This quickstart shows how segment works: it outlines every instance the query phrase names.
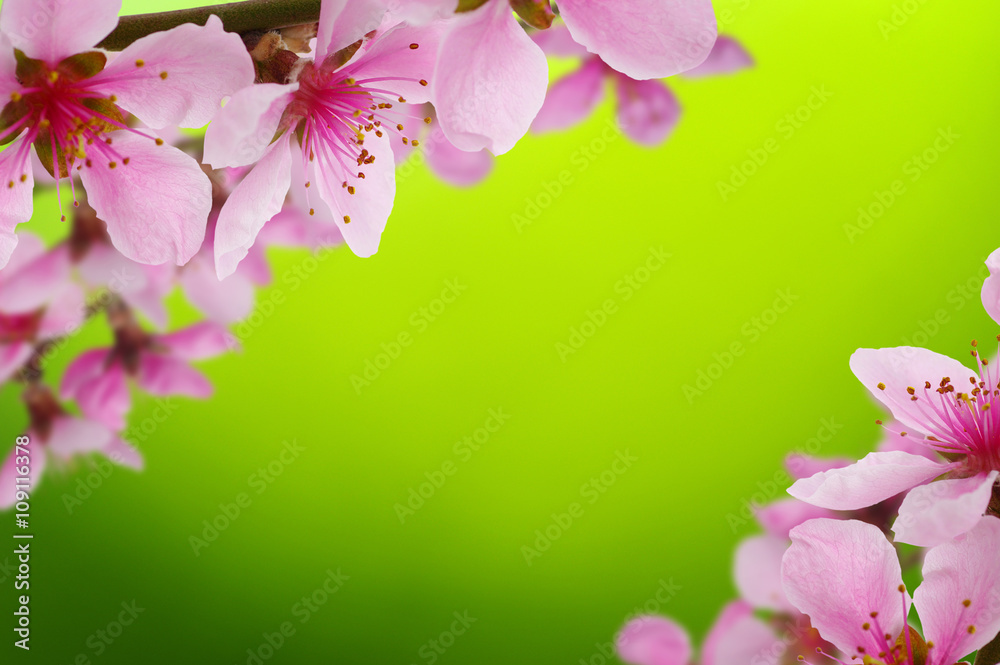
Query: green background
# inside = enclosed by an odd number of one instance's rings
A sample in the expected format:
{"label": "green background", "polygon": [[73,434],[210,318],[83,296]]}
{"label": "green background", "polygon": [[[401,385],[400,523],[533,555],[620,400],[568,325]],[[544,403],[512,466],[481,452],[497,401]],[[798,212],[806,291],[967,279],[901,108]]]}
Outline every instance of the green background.
{"label": "green background", "polygon": [[[377,257],[361,261],[342,248],[314,267],[304,252],[275,252],[275,287],[285,301],[250,329],[243,352],[204,364],[218,391],[209,402],[178,400],[176,411],[141,444],[147,471],[116,470],[79,506],[65,502],[91,470],[87,463],[47,476],[33,498],[32,659],[52,665],[70,663],[81,652],[97,663],[241,663],[287,620],[297,630],[267,663],[431,663],[420,650],[465,611],[477,621],[436,661],[442,663],[602,663],[599,648],[665,582],[680,588],[660,610],[682,620],[698,639],[734,591],[730,575],[732,547],[755,528],[733,520],[753,493],[780,494],[770,482],[788,449],[807,446],[827,418],[842,426],[818,453],[862,455],[878,440],[877,411],[848,369],[848,356],[859,346],[896,346],[912,340],[963,358],[971,338],[991,339],[997,328],[977,303],[982,261],[1000,243],[995,160],[999,151],[996,34],[1000,5],[965,0],[808,2],[718,1],[724,31],[743,40],[758,62],[754,70],[722,78],[670,81],[685,107],[683,121],[668,144],[650,152],[622,139],[601,143],[612,106],[570,133],[524,139],[484,185],[464,192],[446,187],[421,168],[401,179],[395,210]],[[393,507],[450,459],[458,471],[402,525]],[[189,540],[243,491],[253,503],[196,557]],[[575,501],[584,513],[529,567],[521,550]],[[86,642],[134,599],[145,611],[99,657]],[[414,340],[360,395],[350,381],[403,331]],[[619,309],[563,363],[556,348],[609,298]],[[337,568],[351,579],[303,625],[291,612]],[[248,485],[257,469],[277,459],[286,439],[306,448],[260,495]],[[467,462],[452,451],[499,407],[511,417]],[[652,246],[672,256],[627,302],[614,285],[645,263]],[[717,185],[767,143],[779,149],[724,202]],[[0,439],[10,442],[25,424],[17,393],[10,385],[0,393]],[[618,450],[639,458],[591,505],[580,487],[611,468]],[[859,236],[844,229],[898,179],[906,190]],[[468,287],[425,331],[410,318],[438,298],[450,278]],[[904,169],[948,128],[960,137],[914,182]],[[514,220],[566,169],[573,182],[519,232]],[[781,121],[810,100],[814,86],[833,93],[791,135]],[[27,228],[54,238],[61,230],[47,198]],[[76,351],[106,339],[96,325],[52,363],[55,377]],[[125,0],[125,13],[185,7],[191,2]],[[712,364],[736,341],[745,349],[721,374]],[[701,370],[716,375],[702,396],[685,397]],[[776,319],[769,311],[780,289],[798,299]],[[153,417],[155,401],[139,396],[132,423]],[[9,578],[3,582],[5,642],[14,602]],[[881,29],[904,4],[915,13],[889,34]],[[317,269],[296,288],[282,276],[296,267]],[[193,318],[177,296],[173,324]],[[603,148],[581,171],[581,148]]]}

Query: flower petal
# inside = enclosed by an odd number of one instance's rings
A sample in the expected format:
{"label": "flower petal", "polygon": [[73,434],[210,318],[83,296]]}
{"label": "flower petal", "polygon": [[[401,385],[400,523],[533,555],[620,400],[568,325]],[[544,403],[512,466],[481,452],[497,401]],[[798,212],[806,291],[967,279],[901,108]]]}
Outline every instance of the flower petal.
{"label": "flower petal", "polygon": [[111,442],[115,435],[99,422],[82,418],[65,416],[53,419],[51,430],[46,445],[51,452],[58,457],[68,459],[76,454],[100,451]]}
{"label": "flower petal", "polygon": [[673,131],[679,121],[681,113],[680,105],[675,95],[664,83],[655,80],[641,81],[618,75],[616,88],[618,104],[617,114],[619,126],[634,142],[647,147],[656,147],[665,141]]}
{"label": "flower petal", "polygon": [[856,510],[870,506],[910,489],[946,472],[950,465],[934,462],[923,457],[899,451],[870,453],[856,464],[818,473],[808,478],[798,480],[787,490],[791,496],[814,505],[835,510]]}
{"label": "flower petal", "polygon": [[540,133],[565,130],[586,120],[593,112],[604,96],[605,88],[605,75],[608,70],[597,58],[588,60],[576,71],[560,79],[550,86],[541,109],[531,125],[532,132]]}
{"label": "flower petal", "polygon": [[181,359],[168,355],[156,353],[143,353],[140,359],[139,370],[136,377],[138,385],[147,392],[156,396],[182,395],[202,399],[210,397],[213,391],[212,386],[204,376]]}
{"label": "flower petal", "polygon": [[880,629],[892,635],[898,635],[904,626],[904,614],[898,587],[902,584],[901,571],[895,550],[878,528],[869,524],[853,520],[814,519],[791,530],[792,544],[782,561],[782,575],[785,593],[792,605],[810,617],[812,624],[826,640],[851,657],[856,656],[859,645],[871,653],[878,653],[882,648],[873,635],[876,631],[863,629],[863,624],[871,622],[870,612],[877,612]]}
{"label": "flower petal", "polygon": [[321,63],[330,55],[352,44],[380,26],[386,11],[386,2],[382,0],[324,0],[321,5],[315,53],[315,62]]}
{"label": "flower petal", "polygon": [[20,268],[8,278],[0,282],[0,311],[11,314],[32,312],[42,307],[61,290],[69,280],[70,267],[68,251],[65,245],[44,253]]}
{"label": "flower petal", "polygon": [[986,261],[986,265],[990,274],[985,280],[982,287],[981,295],[982,303],[988,314],[992,317],[995,322],[1000,323],[1000,249],[996,249],[990,254]]}
{"label": "flower petal", "polygon": [[[17,501],[17,479],[23,477],[17,472],[23,465],[16,464],[16,458],[19,454],[17,450],[13,448],[0,469],[0,510],[5,510],[15,505]],[[36,490],[46,465],[46,455],[42,440],[29,432],[30,442],[27,447],[27,456],[29,460],[28,489],[31,493]]]}
{"label": "flower petal", "polygon": [[748,537],[738,545],[734,559],[734,580],[741,597],[756,608],[786,611],[792,608],[782,591],[781,572],[781,560],[789,545],[787,539],[768,535]]}
{"label": "flower petal", "polygon": [[121,0],[89,0],[85,2],[65,0],[5,0],[0,15],[0,30],[7,36],[14,47],[22,51],[30,58],[42,60],[54,66],[66,57],[90,50],[116,27],[121,6]]}
{"label": "flower petal", "polygon": [[271,145],[283,114],[298,88],[298,84],[288,85],[265,83],[251,86],[235,93],[206,131],[204,146],[204,162],[216,169],[243,166],[255,163],[265,155]]}
{"label": "flower petal", "polygon": [[34,180],[29,158],[30,154],[30,144],[25,141],[25,137],[21,136],[9,144],[0,154],[0,269],[5,267],[18,242],[14,231],[17,225],[27,221],[31,218],[33,207],[33,194]]}
{"label": "flower petal", "polygon": [[688,78],[694,78],[733,73],[753,66],[754,62],[752,57],[738,41],[730,37],[724,36],[719,36],[712,50],[704,62],[692,69],[685,71],[684,76]]}
{"label": "flower petal", "polygon": [[[208,215],[212,205],[211,183],[197,161],[170,145],[157,146],[151,138],[124,131],[114,132],[113,147],[118,154],[130,160],[128,164],[113,162],[95,151],[90,155],[94,166],[81,170],[81,176],[91,204],[100,218],[106,221],[109,235],[116,248],[128,258],[140,263],[157,264],[172,262],[182,266],[198,251],[204,238]],[[109,163],[116,163],[116,168],[109,168]]]}
{"label": "flower petal", "polygon": [[672,620],[657,616],[641,616],[629,622],[618,635],[616,641],[616,648],[620,659],[633,665],[688,665],[692,654],[690,639],[685,630]]}
{"label": "flower petal", "polygon": [[230,347],[228,341],[232,336],[224,326],[211,322],[201,322],[172,333],[156,336],[157,343],[167,348],[170,354],[177,358],[188,361],[212,358],[227,352]]}
{"label": "flower petal", "polygon": [[200,253],[179,272],[178,279],[190,304],[212,321],[223,324],[235,323],[244,319],[253,311],[256,292],[254,284],[237,269],[235,273],[222,280],[218,278],[214,266],[214,259]]}
{"label": "flower petal", "polygon": [[663,78],[689,70],[702,63],[711,51],[717,36],[716,21],[710,0],[631,0],[627,3],[609,3],[605,0],[562,0],[559,5],[560,13],[575,40],[600,56],[611,67],[636,80]]}
{"label": "flower petal", "polygon": [[946,542],[972,528],[984,513],[990,500],[995,482],[1000,472],[992,471],[967,478],[939,480],[911,490],[901,504],[893,528],[897,541],[924,547],[932,547]]}
{"label": "flower petal", "polygon": [[[364,180],[356,179],[352,180],[356,193],[352,195],[343,187],[341,178],[324,173],[312,180],[317,184],[320,196],[333,212],[335,221],[348,246],[358,257],[369,257],[377,252],[381,237],[394,204],[395,192],[395,166],[388,136],[378,137],[369,133],[364,144],[376,161],[364,167],[366,176]],[[345,223],[345,217],[350,217],[350,223]]]}
{"label": "flower petal", "polygon": [[105,363],[109,361],[111,350],[107,348],[99,348],[85,352],[72,361],[64,372],[60,388],[60,396],[65,400],[73,400],[81,393],[84,386],[101,374],[104,370]]}
{"label": "flower petal", "polygon": [[923,568],[923,581],[914,594],[914,600],[923,626],[925,638],[935,644],[935,662],[954,663],[964,656],[983,647],[993,639],[1000,629],[1000,612],[996,600],[997,589],[1000,585],[1000,520],[993,517],[981,517],[964,538],[942,544],[929,550],[925,558]]}
{"label": "flower petal", "polygon": [[[131,397],[123,368],[117,363],[104,369],[93,378],[82,384],[76,392],[75,397],[81,411],[87,418],[95,420],[116,432],[124,429],[126,425],[125,417],[131,408]],[[64,376],[63,391],[66,391],[66,380]]]}
{"label": "flower petal", "polygon": [[[975,372],[949,357],[916,347],[898,347],[879,349],[860,349],[851,356],[850,366],[855,375],[874,396],[878,400],[889,409],[895,418],[907,426],[926,434],[939,434],[942,430],[949,431],[938,415],[930,415],[924,405],[926,401],[940,397],[935,391],[944,377],[950,378],[954,386],[959,387],[967,384],[970,378],[980,379]],[[913,388],[918,399],[912,400],[907,388]],[[925,382],[932,384],[930,389],[925,388]],[[879,384],[883,384],[885,389],[878,388]],[[942,439],[950,438],[941,434]]]}
{"label": "flower petal", "polygon": [[7,100],[12,92],[16,91],[21,85],[16,76],[16,60],[14,56],[14,48],[4,33],[0,32],[0,99]]}
{"label": "flower petal", "polygon": [[537,31],[532,36],[533,41],[541,48],[546,55],[565,58],[583,58],[590,55],[586,48],[574,40],[564,23],[559,23],[546,30]]}
{"label": "flower petal", "polygon": [[823,471],[849,466],[856,461],[849,458],[820,458],[793,451],[785,457],[784,464],[790,475],[796,479],[807,478]]}
{"label": "flower petal", "polygon": [[492,0],[484,5],[453,20],[451,29],[442,42],[436,70],[431,83],[441,126],[449,140],[461,150],[472,151],[487,149],[496,155],[509,151],[526,132],[543,104],[548,81],[548,67],[546,59],[540,48],[534,44],[514,18],[508,3],[501,0]]}
{"label": "flower petal", "polygon": [[25,342],[15,342],[7,344],[0,344],[0,384],[4,383],[16,373],[17,373],[33,354],[33,346]]}
{"label": "flower petal", "polygon": [[170,265],[154,266],[139,264],[125,257],[109,245],[101,243],[92,245],[88,252],[77,264],[77,271],[88,285],[107,288],[111,292],[117,294],[131,306],[148,318],[160,329],[166,326],[167,314],[164,302],[166,297],[174,287],[175,267]]}
{"label": "flower petal", "polygon": [[[375,84],[377,88],[387,87],[413,105],[430,101],[430,86],[420,85],[421,80],[427,81],[432,80],[444,29],[440,24],[422,28],[418,28],[402,25],[394,27],[375,38],[370,48],[356,60],[341,71],[352,74],[357,80],[388,78],[393,80]],[[411,44],[417,44],[418,48],[412,49]]]}
{"label": "flower petal", "polygon": [[481,182],[492,172],[494,165],[494,156],[485,150],[470,152],[459,150],[449,142],[439,126],[422,145],[428,166],[437,178],[455,187],[470,187]]}
{"label": "flower petal", "polygon": [[218,278],[223,280],[235,271],[239,263],[248,253],[262,227],[281,210],[290,186],[292,157],[290,150],[291,132],[285,132],[265,153],[257,164],[232,192],[219,214],[214,240],[214,253]]}
{"label": "flower petal", "polygon": [[700,665],[778,665],[786,649],[785,644],[765,622],[753,615],[751,606],[738,600],[726,606],[711,628],[703,643]]}
{"label": "flower petal", "polygon": [[187,23],[172,29],[142,37],[130,45],[101,72],[89,81],[89,87],[97,92],[117,96],[117,105],[138,117],[146,125],[154,129],[170,126],[201,127],[213,119],[220,109],[223,98],[252,85],[255,77],[253,64],[240,35],[225,32],[219,17],[210,15],[205,26]]}
{"label": "flower petal", "polygon": [[756,510],[756,518],[761,525],[770,535],[787,539],[791,529],[809,520],[823,517],[832,518],[837,517],[836,512],[792,498],[777,500]]}
{"label": "flower petal", "polygon": [[108,459],[117,464],[131,468],[137,471],[141,471],[144,466],[144,462],[140,452],[123,439],[117,436],[113,436],[110,442],[101,451]]}
{"label": "flower petal", "polygon": [[68,335],[80,327],[86,319],[86,297],[82,287],[72,282],[67,282],[57,289],[46,307],[39,324],[37,335],[38,339],[50,339]]}

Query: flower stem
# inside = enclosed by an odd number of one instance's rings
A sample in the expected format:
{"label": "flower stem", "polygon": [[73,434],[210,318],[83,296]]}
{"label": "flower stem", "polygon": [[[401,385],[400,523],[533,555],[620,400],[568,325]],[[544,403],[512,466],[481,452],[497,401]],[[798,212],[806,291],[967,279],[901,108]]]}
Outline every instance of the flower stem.
{"label": "flower stem", "polygon": [[97,46],[114,51],[123,49],[139,38],[161,31],[167,30],[189,22],[204,26],[210,15],[218,15],[228,32],[241,33],[257,30],[267,30],[318,22],[320,12],[320,0],[245,0],[240,2],[165,12],[133,15],[121,17],[117,28]]}

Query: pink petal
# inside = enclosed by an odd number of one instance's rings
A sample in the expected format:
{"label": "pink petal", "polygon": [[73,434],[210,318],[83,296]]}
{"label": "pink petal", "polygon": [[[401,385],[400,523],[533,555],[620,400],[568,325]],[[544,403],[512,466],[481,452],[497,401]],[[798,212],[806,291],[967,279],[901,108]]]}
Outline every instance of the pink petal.
{"label": "pink petal", "polygon": [[252,86],[235,93],[206,131],[204,146],[204,162],[215,168],[246,166],[262,159],[271,145],[283,114],[299,85],[278,85],[271,82]]}
{"label": "pink petal", "polygon": [[[202,127],[219,112],[223,98],[253,84],[255,74],[251,59],[239,35],[225,32],[218,16],[210,15],[204,27],[189,23],[141,38],[130,45],[99,74],[91,80],[90,87],[97,92],[117,95],[117,105],[137,116],[146,126],[157,129],[171,125],[185,127]],[[141,68],[135,64],[140,61],[144,63]]]}
{"label": "pink petal", "polygon": [[[88,418],[99,422],[113,431],[122,431],[125,427],[125,416],[131,408],[131,397],[123,368],[119,363],[115,363],[87,382],[82,384],[76,392],[75,397],[82,413]],[[66,392],[66,379],[64,375],[63,392]]]}
{"label": "pink petal", "polygon": [[681,109],[677,98],[665,84],[657,80],[641,81],[635,80],[619,75],[616,88],[618,103],[617,113],[619,126],[634,142],[647,147],[655,147],[663,143],[673,131],[680,119]]}
{"label": "pink petal", "polygon": [[996,249],[990,254],[986,261],[986,265],[990,274],[984,281],[981,293],[982,303],[988,314],[992,317],[995,322],[1000,323],[1000,249]]}
{"label": "pink petal", "polygon": [[[298,248],[332,247],[343,243],[343,238],[334,221],[327,205],[320,200],[316,202],[323,205],[316,208],[316,215],[312,216],[294,206],[286,205],[283,210],[266,224],[259,235],[258,240],[272,246]],[[326,211],[325,219],[321,219],[321,210]]]}
{"label": "pink petal", "polygon": [[14,46],[7,37],[8,36],[0,32],[0,99],[6,100],[10,98],[10,94],[21,87],[21,83],[17,80],[17,61],[14,57]]}
{"label": "pink petal", "polygon": [[165,298],[174,288],[175,267],[170,265],[154,266],[139,264],[123,256],[110,245],[97,244],[92,246],[86,255],[77,265],[77,270],[86,283],[92,286],[107,287],[110,291],[119,295],[132,307],[149,319],[160,329],[166,327],[167,317]]}
{"label": "pink petal", "polygon": [[788,547],[788,539],[766,535],[749,537],[738,545],[735,555],[734,577],[736,586],[742,598],[756,608],[786,611],[791,608],[782,590],[781,573],[781,561]]}
{"label": "pink petal", "polygon": [[101,450],[102,454],[115,463],[139,471],[143,470],[144,464],[143,459],[140,453],[132,446],[124,440],[117,436],[113,436],[108,444]]}
{"label": "pink petal", "polygon": [[616,646],[620,660],[633,665],[688,665],[692,654],[690,639],[683,628],[670,619],[657,616],[642,616],[629,622],[617,636]]}
{"label": "pink petal", "polygon": [[[34,184],[33,174],[29,162],[30,146],[22,135],[7,146],[0,154],[0,269],[5,267],[18,242],[14,231],[17,225],[27,221],[31,218],[33,207],[32,197]],[[14,187],[8,186],[13,181]],[[22,175],[26,181],[21,182]]]}
{"label": "pink petal", "polygon": [[[919,456],[940,463],[941,459],[936,450],[931,447],[926,440],[913,436],[900,436],[896,434],[886,434],[876,447],[877,451],[881,452],[900,451]],[[886,427],[891,431],[899,432],[902,428],[897,423],[891,423]]]}
{"label": "pink petal", "polygon": [[904,625],[903,603],[898,588],[902,583],[901,572],[895,550],[878,528],[863,522],[816,519],[794,528],[791,533],[792,544],[783,559],[782,572],[785,593],[791,604],[810,617],[812,624],[825,639],[850,656],[855,656],[857,647],[862,646],[870,653],[877,653],[882,649],[873,636],[876,631],[865,631],[862,626],[872,621],[870,613],[877,612],[879,625],[885,633],[898,636]]}
{"label": "pink petal", "polygon": [[[16,505],[17,479],[23,477],[18,474],[17,470],[25,465],[16,463],[16,458],[19,454],[16,448],[11,450],[0,469],[0,510],[5,510]],[[30,443],[26,446],[29,470],[27,492],[34,492],[38,486],[46,464],[46,456],[43,441],[29,432]]]}
{"label": "pink petal", "polygon": [[761,525],[770,535],[786,539],[791,529],[811,519],[826,517],[831,518],[837,517],[835,512],[825,508],[818,507],[794,498],[789,498],[776,501],[758,509],[756,513],[756,518]]}
{"label": "pink petal", "polygon": [[[353,181],[357,192],[352,196],[342,185],[343,179],[330,174],[324,173],[312,179],[317,184],[320,197],[330,207],[336,223],[348,246],[358,257],[368,257],[376,253],[382,233],[393,207],[395,195],[395,166],[388,137],[379,138],[370,133],[365,140],[365,147],[376,160],[365,168],[366,179]],[[345,223],[344,217],[350,217],[350,223]]]}
{"label": "pink petal", "polygon": [[218,279],[225,279],[235,271],[239,263],[247,254],[264,224],[280,211],[290,186],[290,172],[292,159],[290,149],[291,132],[286,132],[271,146],[253,169],[233,191],[219,214],[214,241],[214,250]]}
{"label": "pink petal", "polygon": [[902,452],[870,452],[865,458],[850,466],[819,473],[809,478],[797,480],[787,491],[791,496],[816,506],[836,510],[856,510],[870,506],[910,489],[946,472],[950,466],[931,461],[925,458]]}
{"label": "pink petal", "polygon": [[[979,377],[956,360],[921,348],[911,347],[899,347],[880,349],[860,349],[851,356],[850,366],[855,375],[874,396],[891,411],[894,417],[909,427],[926,434],[936,434],[942,430],[951,431],[937,415],[929,415],[926,406],[928,400],[936,401],[940,397],[935,391],[944,377],[949,377],[953,385],[961,390],[960,386],[967,385],[971,376],[978,382]],[[917,401],[912,400],[906,388],[915,388]],[[931,389],[925,389],[925,382],[931,383]],[[886,386],[884,390],[877,387],[881,383]]]}
{"label": "pink petal", "polygon": [[115,247],[127,257],[140,263],[160,264],[172,262],[182,266],[198,251],[204,238],[208,215],[212,205],[211,183],[198,163],[188,155],[169,145],[157,146],[152,139],[125,131],[120,131],[113,134],[113,148],[130,162],[112,169],[104,156],[92,150],[92,168],[85,168],[80,172],[91,204],[100,218],[106,221],[109,234]]}
{"label": "pink petal", "polygon": [[202,322],[168,334],[157,336],[156,341],[159,345],[166,347],[172,356],[186,361],[209,359],[229,351],[228,339],[232,336],[224,326],[211,322]]}
{"label": "pink petal", "polygon": [[487,151],[469,152],[460,150],[453,146],[438,127],[422,145],[428,166],[439,179],[455,187],[470,187],[481,182],[492,172],[494,165],[494,156]]}
{"label": "pink petal", "polygon": [[37,334],[39,339],[50,339],[67,335],[78,329],[84,322],[86,318],[86,297],[83,289],[73,282],[67,282],[55,291],[55,295],[47,306],[39,323]]}
{"label": "pink petal", "polygon": [[[398,26],[376,37],[370,48],[354,62],[342,70],[360,81],[367,79],[387,77],[393,80],[378,83],[373,87],[390,89],[413,105],[430,101],[430,86],[423,86],[418,82],[432,80],[443,33],[442,26],[435,25],[422,28]],[[411,44],[418,44],[418,49],[410,49]]]}
{"label": "pink petal", "polygon": [[738,41],[728,36],[719,36],[709,55],[703,63],[685,72],[685,77],[694,78],[733,73],[753,66],[754,62],[752,57]]}
{"label": "pink petal", "polygon": [[83,387],[102,373],[109,358],[111,349],[105,348],[100,348],[85,352],[72,361],[64,372],[60,388],[60,396],[65,400],[75,399],[82,391]]}
{"label": "pink petal", "polygon": [[532,132],[540,133],[565,130],[586,120],[594,111],[604,96],[606,67],[598,59],[594,58],[587,61],[576,71],[556,81],[549,89],[541,109],[531,125]]}
{"label": "pink petal", "polygon": [[407,0],[406,2],[390,3],[389,11],[396,20],[417,26],[425,25],[434,20],[445,18],[454,14],[457,6],[456,0]]}
{"label": "pink petal", "polygon": [[66,57],[90,50],[116,27],[121,6],[121,0],[90,0],[83,2],[68,0],[5,0],[0,15],[0,30],[7,36],[14,47],[24,52],[28,57],[42,60],[54,66]]}
{"label": "pink petal", "polygon": [[32,312],[44,306],[69,280],[70,264],[66,246],[60,246],[39,256],[0,283],[0,311],[11,314]]}
{"label": "pink petal", "polygon": [[217,323],[228,324],[244,320],[253,310],[256,290],[253,283],[238,271],[221,281],[216,274],[212,259],[200,253],[179,272],[179,280],[188,301],[208,318]]}
{"label": "pink petal", "polygon": [[[914,594],[914,600],[923,626],[925,638],[935,644],[934,663],[954,663],[964,656],[983,647],[993,639],[1000,630],[1000,612],[997,607],[997,590],[1000,585],[1000,520],[993,517],[981,517],[964,538],[933,547],[927,554],[923,566],[923,581]],[[975,630],[970,633],[969,626],[974,626]]]}
{"label": "pink petal", "polygon": [[703,646],[700,665],[740,665],[747,664],[762,665],[781,662],[781,656],[785,650],[785,645],[776,635],[773,629],[760,619],[753,615],[748,605],[738,601],[727,606],[711,628]]}
{"label": "pink petal", "polygon": [[17,373],[33,354],[33,346],[25,342],[16,342],[7,344],[0,344],[0,384],[6,383],[16,372]]}
{"label": "pink petal", "polygon": [[487,149],[497,155],[508,152],[526,132],[543,104],[548,81],[548,66],[545,56],[515,20],[508,4],[502,0],[492,0],[477,10],[464,14],[453,20],[451,29],[442,42],[436,71],[431,83],[441,126],[449,140],[461,150],[472,151]]}
{"label": "pink petal", "polygon": [[16,251],[11,255],[7,265],[0,270],[0,290],[7,281],[12,278],[19,272],[41,257],[47,250],[45,243],[36,235],[28,231],[21,231],[17,233],[18,243]]}
{"label": "pink petal", "polygon": [[64,459],[68,459],[76,454],[95,452],[101,450],[111,442],[114,437],[113,433],[101,423],[81,418],[65,416],[55,418],[52,423],[52,427],[46,445],[53,454]]}
{"label": "pink petal", "polygon": [[575,40],[600,56],[608,65],[634,79],[642,80],[666,77],[689,70],[702,63],[711,51],[716,39],[717,29],[711,0],[631,0],[627,3],[609,3],[605,0],[562,0],[559,5],[560,13]]}
{"label": "pink petal", "polygon": [[314,61],[321,64],[326,57],[346,47],[363,38],[368,33],[380,27],[386,8],[385,0],[323,0],[321,7]]}
{"label": "pink petal", "polygon": [[211,385],[205,377],[182,360],[171,356],[155,353],[145,353],[141,356],[137,382],[142,389],[155,396],[185,395],[190,397],[204,399],[210,397],[213,391]]}
{"label": "pink petal", "polygon": [[899,509],[893,528],[897,541],[924,547],[932,547],[946,542],[972,528],[983,514],[988,506],[999,471],[992,471],[967,478],[939,480],[914,489],[904,499]]}
{"label": "pink petal", "polygon": [[532,36],[533,41],[541,48],[546,55],[565,58],[583,58],[590,55],[586,48],[574,40],[565,24],[559,23],[553,25],[550,29],[537,31]]}

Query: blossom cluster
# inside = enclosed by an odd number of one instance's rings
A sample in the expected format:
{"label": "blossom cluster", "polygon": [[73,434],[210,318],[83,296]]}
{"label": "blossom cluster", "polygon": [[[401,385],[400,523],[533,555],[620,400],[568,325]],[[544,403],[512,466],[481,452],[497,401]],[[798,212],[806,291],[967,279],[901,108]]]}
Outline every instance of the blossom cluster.
{"label": "blossom cluster", "polygon": [[[122,0],[5,0],[0,11],[0,372],[0,383],[20,383],[31,438],[30,473],[33,488],[47,465],[67,466],[83,455],[98,454],[137,469],[143,465],[127,424],[135,393],[207,399],[213,386],[193,364],[239,348],[228,327],[251,315],[256,291],[272,281],[265,252],[269,246],[325,250],[342,244],[359,257],[375,255],[394,205],[397,166],[419,151],[437,177],[454,186],[472,186],[490,174],[496,156],[509,152],[526,133],[565,130],[593,113],[610,81],[615,89],[621,131],[644,147],[664,142],[678,123],[681,105],[660,79],[684,72],[691,77],[734,72],[751,65],[751,58],[733,38],[718,37],[711,0],[632,0],[627,3],[572,0],[465,0],[322,0],[317,22],[232,34],[218,16],[142,36],[117,52],[98,47],[118,26]],[[84,350],[53,380],[51,359],[83,328],[103,325],[108,344]],[[192,325],[172,328],[165,300],[179,289],[202,318]],[[14,504],[16,477],[25,471],[12,454],[0,468],[0,510]],[[580,68],[549,86],[548,56],[576,59]],[[55,191],[56,203],[40,206],[31,225],[35,190]]]}
{"label": "blossom cluster", "polygon": [[[1000,660],[1000,379],[997,360],[983,357],[975,340],[970,353],[974,368],[923,348],[907,347],[857,350],[849,361],[853,373],[892,417],[876,421],[886,432],[876,449],[858,461],[791,455],[785,464],[794,480],[786,498],[757,508],[756,518],[765,533],[741,541],[735,553],[734,577],[741,598],[724,607],[701,647],[701,665],[786,665],[829,661],[873,665],[952,665],[975,653],[975,665],[996,665]],[[615,641],[622,660],[633,665],[689,665],[694,651],[684,628],[666,617],[643,616],[626,623]],[[982,288],[982,303],[992,319],[1000,325],[1000,253],[998,249],[985,261],[990,273]],[[911,593],[902,578],[909,567],[922,580]]]}

